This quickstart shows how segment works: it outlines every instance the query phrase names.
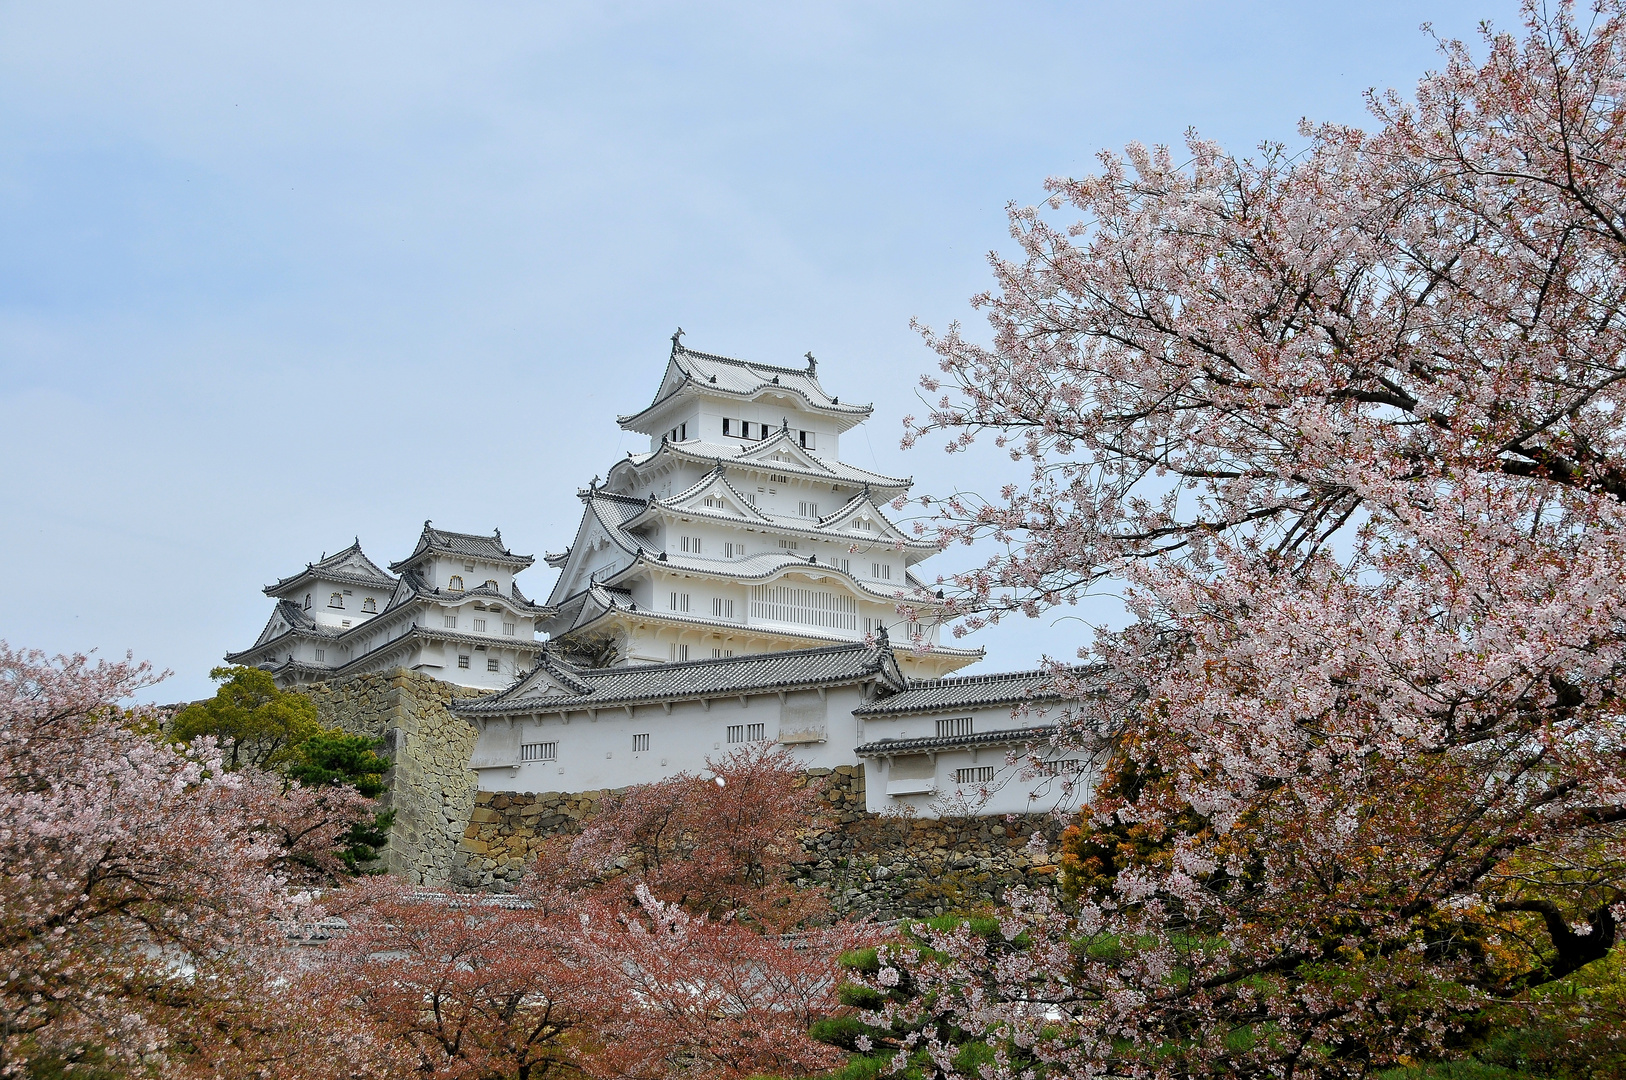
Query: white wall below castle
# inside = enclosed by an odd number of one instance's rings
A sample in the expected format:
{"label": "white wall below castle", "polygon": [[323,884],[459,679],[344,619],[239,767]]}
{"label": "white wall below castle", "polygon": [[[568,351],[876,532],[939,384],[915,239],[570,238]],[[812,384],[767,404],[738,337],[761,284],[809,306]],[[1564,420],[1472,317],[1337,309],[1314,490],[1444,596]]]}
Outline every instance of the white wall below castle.
{"label": "white wall below castle", "polygon": [[[997,746],[932,754],[930,777],[911,776],[906,783],[893,784],[896,761],[857,758],[855,747],[878,739],[933,737],[938,716],[913,716],[900,720],[859,719],[851,713],[864,702],[860,686],[830,687],[821,703],[815,691],[796,691],[781,701],[777,694],[713,699],[708,706],[693,700],[673,702],[669,714],[661,704],[599,710],[592,719],[584,712],[571,713],[568,724],[557,714],[485,720],[471,762],[484,791],[570,792],[623,787],[662,780],[682,772],[703,773],[712,761],[743,745],[728,738],[731,725],[751,735],[750,725],[761,724],[761,737],[785,745],[807,769],[860,764],[865,766],[867,810],[879,814],[905,813],[928,818],[953,815],[985,816],[1075,809],[1088,797],[1095,779],[1082,754],[1041,751],[1041,756],[1081,762],[1076,768],[1057,776],[1033,775],[1024,755],[1017,763],[1006,760],[1020,747]],[[959,713],[972,718],[976,733],[1027,727],[1042,721],[1034,715],[1014,715],[1007,706]],[[521,746],[553,743],[554,759],[521,762]],[[962,783],[956,774],[961,769],[992,770],[988,778]],[[635,749],[637,735],[648,735],[648,750]]]}

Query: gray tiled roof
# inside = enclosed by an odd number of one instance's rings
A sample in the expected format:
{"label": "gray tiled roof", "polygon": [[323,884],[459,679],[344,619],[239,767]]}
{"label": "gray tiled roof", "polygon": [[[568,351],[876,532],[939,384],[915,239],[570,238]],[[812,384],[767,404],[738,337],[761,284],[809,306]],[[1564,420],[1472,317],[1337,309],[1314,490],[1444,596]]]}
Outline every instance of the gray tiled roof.
{"label": "gray tiled roof", "polygon": [[534,557],[512,553],[502,543],[499,530],[490,535],[467,534],[435,529],[426,521],[416,547],[406,559],[390,564],[390,569],[397,572],[419,561],[428,552],[443,553],[491,561],[524,569],[534,562]]}
{"label": "gray tiled roof", "polygon": [[1055,734],[1057,726],[1052,724],[980,732],[972,735],[878,740],[855,748],[854,753],[859,756],[872,757],[997,745],[1028,744],[1047,740]]}
{"label": "gray tiled roof", "polygon": [[889,476],[861,468],[839,459],[808,454],[809,463],[776,461],[748,455],[772,448],[772,443],[783,441],[788,448],[796,449],[795,442],[777,430],[768,440],[742,444],[723,444],[696,439],[675,443],[664,443],[654,451],[643,454],[634,454],[613,466],[610,473],[612,479],[618,470],[631,466],[640,467],[665,454],[690,460],[697,464],[721,462],[725,467],[742,468],[779,472],[823,482],[837,481],[856,486],[867,484],[884,492],[897,493],[908,489],[914,483],[910,478]]}
{"label": "gray tiled roof", "polygon": [[[1041,670],[912,681],[909,688],[854,711],[857,716],[877,716],[946,711],[1002,705],[1014,706],[1029,701],[1058,701],[1063,699],[1053,688],[1053,673]],[[1082,675],[1092,675],[1097,669],[1075,669]]]}
{"label": "gray tiled roof", "polygon": [[274,596],[303,582],[317,579],[354,584],[366,587],[390,589],[394,587],[396,580],[364,554],[357,539],[350,547],[311,563],[298,573],[279,579],[276,583],[264,587],[263,592]]}
{"label": "gray tiled roof", "polygon": [[[856,643],[822,648],[758,654],[742,657],[580,671],[555,659],[539,666],[513,687],[499,695],[457,709],[462,713],[481,716],[614,706],[690,698],[713,697],[878,679],[884,686],[901,687],[905,682],[889,649]],[[590,688],[584,693],[562,692],[549,668],[563,669],[576,684]]]}
{"label": "gray tiled roof", "polygon": [[846,414],[857,420],[872,413],[872,406],[840,403],[823,389],[813,369],[763,364],[692,350],[679,344],[674,348],[668,364],[668,372],[654,402],[639,413],[618,418],[622,425],[634,421],[680,391],[683,383],[677,383],[672,373],[674,368],[690,383],[707,391],[748,398],[765,389],[771,388],[789,392],[805,400],[812,409],[823,412]]}

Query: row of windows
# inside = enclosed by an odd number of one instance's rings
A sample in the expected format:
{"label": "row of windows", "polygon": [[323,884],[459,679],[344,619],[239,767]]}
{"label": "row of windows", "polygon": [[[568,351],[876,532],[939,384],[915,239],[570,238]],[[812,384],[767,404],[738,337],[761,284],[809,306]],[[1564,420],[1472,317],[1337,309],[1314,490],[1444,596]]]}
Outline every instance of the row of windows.
{"label": "row of windows", "polygon": [[673,442],[682,441],[687,440],[687,426],[685,422],[667,432],[666,438]]}
{"label": "row of windows", "polygon": [[727,741],[732,744],[747,742],[762,741],[764,737],[764,723],[755,723],[751,724],[727,725]]}
{"label": "row of windows", "polygon": [[936,723],[936,737],[941,738],[970,736],[973,732],[973,718],[969,717],[937,719]]}
{"label": "row of windows", "polygon": [[[747,440],[768,438],[774,433],[771,424],[749,421],[733,418],[723,418],[722,423],[722,435]],[[798,442],[804,449],[813,450],[817,449],[816,431],[798,430]]]}
{"label": "row of windows", "polygon": [[702,550],[702,538],[697,536],[680,536],[680,548],[683,553],[696,554],[700,554]]}
{"label": "row of windows", "polygon": [[[353,590],[343,590],[343,592],[335,592],[330,595],[328,608],[343,610],[345,606],[344,597],[353,595]],[[362,600],[361,610],[365,613],[376,613],[378,609],[376,599],[372,597],[367,597]],[[312,594],[306,594],[303,606],[303,610],[310,611],[312,604]]]}
{"label": "row of windows", "polygon": [[[455,574],[450,576],[448,583],[448,591],[465,591],[465,584],[463,576]],[[483,584],[484,587],[492,590],[499,590],[500,586],[496,579],[487,579]]]}
{"label": "row of windows", "polygon": [[[468,654],[459,654],[457,668],[464,669],[469,669],[471,665],[471,656]],[[486,671],[495,673],[499,671],[499,660],[496,658],[488,658],[486,661]]]}
{"label": "row of windows", "polygon": [[[477,617],[472,619],[472,631],[482,633],[487,632],[487,619]],[[517,636],[517,623],[505,620],[502,624],[502,633],[506,636]],[[443,627],[454,630],[458,626],[459,616],[453,615],[443,615]]]}
{"label": "row of windows", "polygon": [[976,784],[993,782],[995,770],[991,765],[978,767],[962,768],[955,770],[954,779],[956,784]]}
{"label": "row of windows", "polygon": [[524,744],[520,745],[520,758],[521,762],[536,761],[552,761],[557,760],[557,741]]}

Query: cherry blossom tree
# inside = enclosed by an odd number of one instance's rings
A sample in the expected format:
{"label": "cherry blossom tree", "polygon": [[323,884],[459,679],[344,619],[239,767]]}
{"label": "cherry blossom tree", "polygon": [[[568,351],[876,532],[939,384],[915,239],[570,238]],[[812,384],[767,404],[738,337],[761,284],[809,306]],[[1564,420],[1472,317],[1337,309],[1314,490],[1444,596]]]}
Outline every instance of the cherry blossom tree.
{"label": "cherry blossom tree", "polygon": [[545,852],[538,871],[546,878],[608,886],[634,905],[636,887],[646,885],[653,897],[714,918],[733,917],[781,931],[803,922],[829,919],[828,899],[818,889],[795,889],[788,881],[801,850],[800,833],[830,822],[818,789],[807,782],[801,764],[784,748],[764,742],[746,746],[708,762],[708,776],[681,773],[657,783],[636,786],[606,804],[575,839],[562,839]]}
{"label": "cherry blossom tree", "polygon": [[993,260],[998,288],[977,299],[993,328],[989,344],[925,330],[942,363],[930,412],[907,425],[906,443],[941,431],[955,452],[988,435],[1027,471],[992,500],[961,492],[933,503],[941,542],[996,541],[993,558],[946,583],[968,626],[1073,603],[1105,581],[1121,582],[1134,623],[1091,647],[1115,692],[1082,696],[1062,738],[1097,752],[1102,782],[1066,848],[1077,913],[1019,894],[1001,942],[946,933],[910,974],[941,1023],[919,1027],[918,1046],[953,1073],[941,1029],[985,1031],[1007,1077],[1027,1068],[1165,1076],[1358,1075],[1409,1055],[1449,1052],[1466,1017],[1608,958],[1626,910],[1626,733],[1619,691],[1626,636],[1626,6],[1610,0],[1587,12],[1527,3],[1522,36],[1485,32],[1482,55],[1451,41],[1413,99],[1373,94],[1374,130],[1304,125],[1302,152],[1267,144],[1245,159],[1192,135],[1183,153],[1132,146],[1089,177],[1051,181],[1047,205],[1010,211],[1021,258]]}
{"label": "cherry blossom tree", "polygon": [[[284,790],[283,779],[249,769],[229,774],[212,739],[177,748],[151,738],[152,710],[120,710],[118,703],[158,680],[145,664],[93,662],[83,655],[52,658],[0,644],[0,1075],[20,1075],[37,1054],[72,1063],[81,1058],[176,1069],[172,1023],[185,1027],[206,985],[224,1012],[223,988],[251,984],[238,976],[281,948],[275,917],[285,910],[288,881],[337,872],[334,844],[366,810],[367,800],[337,791]],[[195,1028],[191,1050],[212,1030]]]}

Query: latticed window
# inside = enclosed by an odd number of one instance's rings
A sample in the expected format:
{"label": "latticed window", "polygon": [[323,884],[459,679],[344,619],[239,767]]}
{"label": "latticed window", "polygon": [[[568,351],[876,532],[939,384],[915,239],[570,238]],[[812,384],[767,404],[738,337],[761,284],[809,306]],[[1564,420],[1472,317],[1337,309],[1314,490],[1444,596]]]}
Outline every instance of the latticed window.
{"label": "latticed window", "polygon": [[557,759],[557,741],[520,744],[520,758],[521,762],[540,761],[552,761]]}
{"label": "latticed window", "polygon": [[485,618],[474,618],[472,622],[472,627],[475,632],[485,632],[487,627]]}
{"label": "latticed window", "polygon": [[503,622],[503,634],[507,636],[516,636],[517,632],[517,625],[513,622]]}
{"label": "latticed window", "polygon": [[342,594],[338,592],[334,592],[330,596],[328,607],[336,609],[344,609],[343,597]]}
{"label": "latticed window", "polygon": [[377,604],[375,599],[371,597],[366,597],[362,603],[362,611],[365,613],[377,613]]}
{"label": "latticed window", "polygon": [[1036,771],[1038,775],[1047,777],[1076,776],[1081,770],[1081,761],[1077,759],[1066,759],[1062,760],[1041,762]]}
{"label": "latticed window", "polygon": [[955,784],[979,784],[993,782],[995,769],[990,766],[963,768],[955,770]]}
{"label": "latticed window", "polygon": [[695,536],[682,536],[680,539],[680,548],[683,553],[697,554],[701,554],[701,537]]}
{"label": "latticed window", "polygon": [[487,671],[494,673],[499,671],[499,660],[496,658],[488,658],[486,662]]}
{"label": "latticed window", "polygon": [[469,669],[471,657],[467,654],[460,654],[458,657],[458,668],[463,669]]}
{"label": "latticed window", "polygon": [[632,748],[634,752],[648,751],[650,747],[650,735],[646,733],[644,734],[635,734],[632,736],[633,744]]}
{"label": "latticed window", "polygon": [[495,579],[487,579],[484,583],[484,587],[493,591],[499,591],[499,582]]}
{"label": "latticed window", "polygon": [[972,735],[973,731],[973,719],[969,717],[938,719],[936,723],[936,734],[938,738],[960,737]]}
{"label": "latticed window", "polygon": [[831,629],[856,631],[858,627],[857,601],[854,597],[818,589],[775,584],[753,586],[751,592],[751,618],[814,626]]}
{"label": "latticed window", "polygon": [[691,593],[683,592],[677,592],[675,591],[670,593],[670,610],[677,612],[690,612]]}
{"label": "latticed window", "polygon": [[681,662],[689,660],[689,644],[670,643],[669,647],[670,659],[675,662]]}
{"label": "latticed window", "polygon": [[760,723],[753,724],[739,724],[727,726],[727,742],[732,743],[738,743],[754,741],[760,741],[764,739],[764,724]]}
{"label": "latticed window", "polygon": [[455,591],[464,591],[464,578],[460,575],[451,575],[448,584],[449,589]]}
{"label": "latticed window", "polygon": [[451,628],[455,629],[457,625],[457,615],[443,615],[443,624],[445,628]]}
{"label": "latticed window", "polygon": [[734,619],[734,601],[730,598],[713,598],[713,617],[727,619]]}

